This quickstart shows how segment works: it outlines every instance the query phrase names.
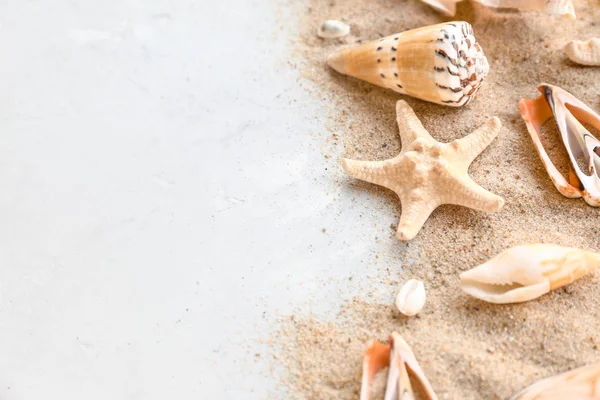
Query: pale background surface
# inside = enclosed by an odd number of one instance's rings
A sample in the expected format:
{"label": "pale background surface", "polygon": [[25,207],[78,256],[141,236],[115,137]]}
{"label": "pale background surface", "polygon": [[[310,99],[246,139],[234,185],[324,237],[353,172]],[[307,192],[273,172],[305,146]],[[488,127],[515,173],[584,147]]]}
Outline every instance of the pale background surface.
{"label": "pale background surface", "polygon": [[395,221],[381,199],[332,179],[341,176],[335,160],[342,148],[334,149],[332,160],[323,157],[324,119],[323,103],[316,101],[302,88],[299,68],[293,68],[287,47],[297,22],[286,8],[264,0],[178,1],[7,1],[0,3],[0,71],[3,78],[0,105],[0,399],[273,399],[276,380],[268,372],[268,354],[258,341],[276,328],[276,318],[298,309],[327,315],[364,285],[377,244],[372,238]]}

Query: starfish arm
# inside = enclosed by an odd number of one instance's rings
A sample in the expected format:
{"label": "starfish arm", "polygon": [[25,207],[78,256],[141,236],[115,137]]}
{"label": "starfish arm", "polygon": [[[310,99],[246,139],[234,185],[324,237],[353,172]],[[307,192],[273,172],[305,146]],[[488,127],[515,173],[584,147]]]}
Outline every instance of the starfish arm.
{"label": "starfish arm", "polygon": [[493,117],[489,121],[467,136],[453,141],[449,144],[455,151],[457,160],[460,161],[463,166],[468,167],[473,161],[496,137],[502,125],[500,121],[497,117]]}
{"label": "starfish arm", "polygon": [[399,131],[401,139],[402,149],[403,151],[414,141],[418,138],[423,138],[427,140],[434,140],[426,130],[412,108],[408,104],[405,100],[401,100],[396,103],[397,122],[399,127]]}
{"label": "starfish arm", "polygon": [[408,241],[415,237],[436,207],[438,206],[422,201],[409,202],[405,200],[402,200],[402,212],[399,224],[398,223],[397,237],[401,240]]}
{"label": "starfish arm", "polygon": [[395,181],[396,185],[400,180],[400,174],[394,174],[394,159],[382,161],[362,161],[346,159],[342,159],[341,166],[346,173],[358,179],[386,187],[392,189]]}
{"label": "starfish arm", "polygon": [[459,205],[486,212],[495,212],[500,210],[504,204],[504,199],[488,191],[476,183],[470,178],[470,177],[466,176],[460,179],[451,194],[445,199],[445,203]]}

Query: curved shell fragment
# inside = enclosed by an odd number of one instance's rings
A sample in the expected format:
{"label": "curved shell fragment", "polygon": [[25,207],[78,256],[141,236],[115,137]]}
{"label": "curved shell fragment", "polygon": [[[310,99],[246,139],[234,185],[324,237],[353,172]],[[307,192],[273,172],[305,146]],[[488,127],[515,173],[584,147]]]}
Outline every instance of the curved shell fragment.
{"label": "curved shell fragment", "polygon": [[[569,198],[583,198],[591,206],[600,206],[600,141],[582,124],[586,124],[600,130],[600,116],[582,102],[566,91],[558,87],[542,83],[538,88],[543,95],[534,100],[522,99],[519,104],[520,112],[537,151],[552,181],[559,192]],[[563,144],[568,154],[570,162],[568,179],[561,174],[550,159],[541,141],[541,126],[553,116],[558,127]],[[587,165],[587,171],[582,170],[577,159],[583,160]]]}
{"label": "curved shell fragment", "polygon": [[513,395],[509,400],[544,400],[567,399],[590,400],[597,400],[600,396],[600,362],[582,367],[548,378],[539,381]]}
{"label": "curved shell fragment", "polygon": [[[575,11],[571,0],[473,0],[486,6],[498,8],[513,8],[523,10],[535,10],[544,11],[549,14],[559,15],[563,15],[571,19],[575,19]],[[451,16],[455,15],[456,11],[456,3],[461,0],[421,0],[445,14]]]}
{"label": "curved shell fragment", "polygon": [[465,105],[473,100],[489,70],[489,65],[481,47],[476,41],[471,25],[466,22],[454,21],[407,31],[380,39],[357,47],[345,49],[330,55],[328,59],[329,66],[340,73],[354,77],[391,90],[427,101],[443,105],[458,107]]}
{"label": "curved shell fragment", "polygon": [[423,282],[413,279],[411,279],[404,284],[397,295],[396,302],[396,306],[401,313],[409,317],[418,314],[422,309],[426,300],[426,294]]}
{"label": "curved shell fragment", "polygon": [[513,247],[504,251],[485,263],[465,272],[460,275],[461,287],[467,294],[487,302],[500,304],[525,302],[541,296],[555,289],[569,284],[596,268],[600,266],[600,254],[577,249],[548,244],[536,244]]}
{"label": "curved shell fragment", "polygon": [[350,31],[350,26],[341,21],[337,20],[325,20],[319,28],[317,32],[318,36],[320,37],[329,39],[340,38],[348,35]]}
{"label": "curved shell fragment", "polygon": [[591,38],[585,41],[579,41],[575,40],[566,45],[565,52],[569,59],[578,64],[589,66],[600,66],[600,38]]}
{"label": "curved shell fragment", "polygon": [[363,364],[363,372],[361,388],[360,400],[369,400],[370,396],[370,389],[373,378],[377,373],[387,367],[389,367],[385,395],[386,400],[390,399],[414,400],[415,398],[410,379],[417,380],[423,390],[424,400],[437,400],[438,398],[431,385],[420,366],[411,348],[398,333],[392,332],[389,339],[389,344],[384,344],[377,341],[372,341],[365,353]]}
{"label": "curved shell fragment", "polygon": [[457,3],[463,0],[421,0],[425,3],[429,5],[437,10],[442,13],[448,16],[454,16],[456,12],[456,3]]}

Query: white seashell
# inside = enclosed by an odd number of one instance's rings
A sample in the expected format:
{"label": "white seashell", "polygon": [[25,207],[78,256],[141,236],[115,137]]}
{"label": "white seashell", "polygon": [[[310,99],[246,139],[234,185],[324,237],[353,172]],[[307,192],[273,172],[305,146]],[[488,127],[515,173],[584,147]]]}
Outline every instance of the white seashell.
{"label": "white seashell", "polygon": [[487,262],[465,272],[460,275],[462,289],[467,293],[472,296],[485,301],[499,304],[524,302],[534,299],[555,289],[569,284],[596,268],[600,266],[600,254],[577,249],[548,244],[535,244],[518,246],[505,250]]}
{"label": "white seashell", "polygon": [[319,37],[326,38],[330,39],[343,37],[349,34],[350,30],[350,26],[340,21],[336,20],[326,20],[319,28],[317,33]]}
{"label": "white seashell", "polygon": [[418,381],[419,385],[422,388],[423,400],[436,400],[438,399],[429,381],[420,366],[411,348],[398,333],[392,332],[389,339],[390,344],[385,344],[375,341],[372,342],[366,351],[363,362],[363,374],[362,378],[360,400],[369,400],[370,396],[370,387],[374,376],[384,368],[389,367],[385,395],[384,400],[414,400],[415,398],[409,376]]}
{"label": "white seashell", "polygon": [[[583,198],[591,206],[600,206],[600,141],[596,138],[584,127],[582,122],[600,130],[600,116],[582,102],[566,91],[558,87],[542,83],[538,88],[543,95],[534,100],[528,100],[522,99],[519,104],[521,115],[524,120],[537,151],[552,181],[559,192],[569,198]],[[541,142],[541,126],[553,116],[556,122],[564,145],[571,163],[568,180],[557,169],[548,156]],[[579,158],[588,164],[588,171],[581,170],[577,161]]]}
{"label": "white seashell", "polygon": [[426,300],[426,294],[424,284],[420,281],[413,279],[411,279],[404,284],[397,295],[396,302],[396,306],[401,313],[409,317],[418,314],[422,309]]}
{"label": "white seashell", "polygon": [[569,59],[578,64],[589,66],[600,66],[600,38],[591,38],[586,41],[579,41],[575,40],[570,42],[565,48],[565,52]]}
{"label": "white seashell", "polygon": [[466,105],[475,97],[483,80],[489,71],[489,64],[480,46],[473,35],[472,26],[466,22],[455,21],[416,29],[393,35],[353,48],[345,49],[329,56],[328,64],[338,72],[405,94],[430,102],[455,107]]}
{"label": "white seashell", "polygon": [[456,12],[456,3],[457,3],[463,0],[420,0],[434,8],[438,11],[448,16],[454,16]]}
{"label": "white seashell", "polygon": [[[490,7],[501,8],[514,8],[522,10],[535,10],[544,11],[549,14],[564,15],[571,19],[575,18],[574,8],[571,0],[473,0],[477,2]],[[454,16],[456,12],[456,5],[460,0],[421,0],[430,5],[439,11],[449,16]]]}
{"label": "white seashell", "polygon": [[541,380],[513,395],[509,400],[556,400],[561,399],[568,400],[572,399],[583,400],[598,400],[600,397],[600,362],[582,367],[551,377]]}

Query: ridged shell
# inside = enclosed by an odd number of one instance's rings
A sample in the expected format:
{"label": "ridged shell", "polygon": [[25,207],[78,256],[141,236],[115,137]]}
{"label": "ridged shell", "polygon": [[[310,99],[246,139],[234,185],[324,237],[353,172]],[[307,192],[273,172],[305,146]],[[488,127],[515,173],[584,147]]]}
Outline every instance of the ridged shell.
{"label": "ridged shell", "polygon": [[504,251],[487,262],[465,272],[460,275],[462,289],[471,296],[492,303],[515,303],[528,301],[534,299],[555,289],[571,283],[596,268],[600,266],[600,254],[573,248],[564,247],[548,244],[535,244],[514,247]]}
{"label": "ridged shell", "polygon": [[[525,122],[530,136],[543,163],[552,181],[559,192],[569,198],[583,198],[591,206],[600,206],[600,141],[589,132],[583,124],[587,124],[600,130],[600,116],[589,107],[561,88],[546,84],[541,84],[538,88],[543,95],[534,100],[521,100],[519,104],[521,115]],[[553,115],[570,161],[570,168],[568,180],[559,172],[550,159],[541,142],[541,126]],[[581,170],[577,161],[578,158],[586,162],[588,166],[588,171]]]}
{"label": "ridged shell", "polygon": [[600,66],[600,38],[591,38],[585,41],[581,41],[575,40],[569,43],[565,48],[566,55],[574,62],[582,65],[591,66]]}
{"label": "ridged shell", "polygon": [[328,60],[328,64],[337,71],[391,90],[427,101],[444,105],[458,107],[468,104],[476,95],[483,80],[489,71],[489,64],[480,46],[473,35],[472,26],[466,22],[449,22],[416,29],[393,35],[353,48],[346,49],[331,55]]}

